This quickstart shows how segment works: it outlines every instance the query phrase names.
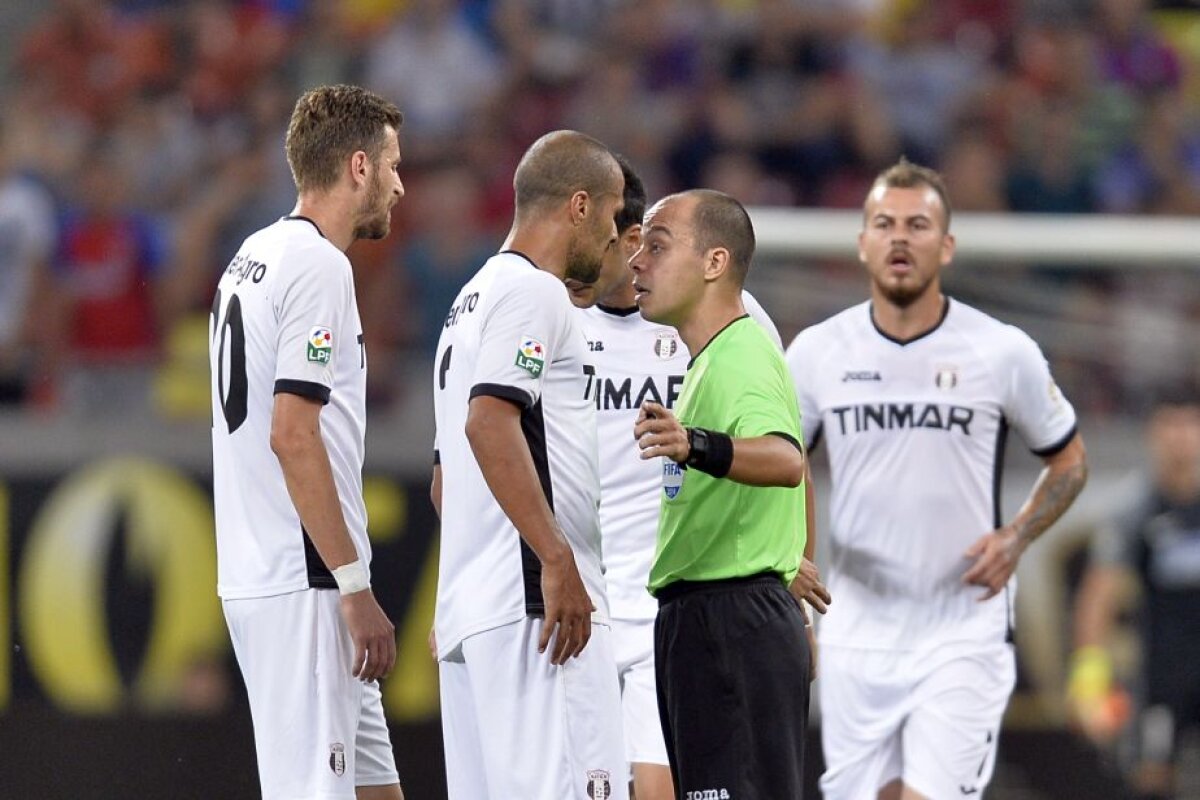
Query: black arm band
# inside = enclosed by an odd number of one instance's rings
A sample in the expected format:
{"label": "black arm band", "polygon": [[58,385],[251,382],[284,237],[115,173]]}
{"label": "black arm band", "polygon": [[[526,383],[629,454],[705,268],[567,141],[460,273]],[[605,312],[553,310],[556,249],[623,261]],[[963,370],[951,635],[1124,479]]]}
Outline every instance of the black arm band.
{"label": "black arm band", "polygon": [[685,463],[687,467],[696,469],[718,478],[726,477],[732,465],[734,452],[732,438],[725,433],[701,428],[688,428],[689,454]]}

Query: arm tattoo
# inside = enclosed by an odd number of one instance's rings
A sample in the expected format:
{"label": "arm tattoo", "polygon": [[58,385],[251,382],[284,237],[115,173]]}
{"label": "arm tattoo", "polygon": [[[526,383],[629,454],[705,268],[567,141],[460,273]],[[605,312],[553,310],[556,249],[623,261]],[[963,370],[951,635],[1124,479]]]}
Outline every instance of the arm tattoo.
{"label": "arm tattoo", "polygon": [[1085,485],[1087,478],[1087,463],[1079,463],[1062,470],[1049,470],[1035,487],[1028,503],[1028,516],[1016,526],[1019,539],[1027,543],[1031,542],[1039,536],[1064,514]]}

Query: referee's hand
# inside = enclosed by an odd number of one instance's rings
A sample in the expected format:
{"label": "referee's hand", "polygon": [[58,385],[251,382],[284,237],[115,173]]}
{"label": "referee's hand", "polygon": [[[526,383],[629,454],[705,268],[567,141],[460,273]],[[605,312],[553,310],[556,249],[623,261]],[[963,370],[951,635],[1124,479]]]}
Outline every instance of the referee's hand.
{"label": "referee's hand", "polygon": [[670,410],[658,403],[651,401],[644,401],[640,407],[634,430],[634,436],[640,451],[640,458],[644,460],[664,456],[678,463],[684,463],[687,459],[690,451],[687,432]]}
{"label": "referee's hand", "polygon": [[380,679],[387,675],[394,665],[396,658],[396,647],[394,627],[375,599],[372,590],[368,588],[361,591],[341,596],[341,612],[350,632],[355,651],[351,674],[365,682]]}
{"label": "referee's hand", "polygon": [[545,616],[539,640],[539,653],[545,653],[553,635],[553,645],[551,649],[551,664],[562,666],[569,658],[579,656],[591,638],[591,614],[596,610],[578,572],[573,555],[567,546],[564,555],[542,563],[541,585],[545,610]]}

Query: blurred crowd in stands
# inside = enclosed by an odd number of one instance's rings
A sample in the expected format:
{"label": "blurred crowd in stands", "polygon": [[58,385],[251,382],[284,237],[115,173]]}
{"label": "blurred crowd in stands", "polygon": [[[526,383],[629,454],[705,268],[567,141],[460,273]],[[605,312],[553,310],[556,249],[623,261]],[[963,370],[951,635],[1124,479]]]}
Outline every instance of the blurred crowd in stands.
{"label": "blurred crowd in stands", "polygon": [[[378,409],[394,404],[416,374],[422,386],[440,320],[462,282],[501,241],[511,214],[511,175],[519,154],[537,135],[562,126],[590,132],[632,160],[654,195],[698,184],[724,189],[750,205],[855,207],[874,173],[903,154],[945,171],[956,210],[1200,215],[1200,13],[1195,4],[1121,0],[310,0],[54,0],[32,14],[11,42],[0,93],[0,403],[49,413],[126,414],[152,410],[171,416],[208,416],[206,317],[217,276],[244,236],[290,209],[294,195],[282,148],[283,131],[296,93],[317,83],[360,82],[395,100],[404,111],[402,176],[408,191],[388,240],[352,248],[371,359],[371,400]],[[1112,317],[1112,295],[1143,284],[1105,272],[1049,276],[1068,286],[1064,301],[1082,316]],[[1200,318],[1200,291],[1154,290],[1144,304],[1156,320]],[[1063,379],[1085,413],[1123,411],[1119,376],[1088,390]],[[1057,342],[1042,342],[1054,362]]]}

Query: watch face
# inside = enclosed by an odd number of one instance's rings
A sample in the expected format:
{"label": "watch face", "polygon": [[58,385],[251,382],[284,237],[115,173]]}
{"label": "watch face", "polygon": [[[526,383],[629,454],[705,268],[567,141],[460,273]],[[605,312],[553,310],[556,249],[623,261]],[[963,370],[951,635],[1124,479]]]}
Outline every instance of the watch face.
{"label": "watch face", "polygon": [[686,463],[692,464],[699,463],[707,455],[708,447],[708,441],[706,432],[703,429],[691,428],[688,435],[689,441],[689,451]]}

